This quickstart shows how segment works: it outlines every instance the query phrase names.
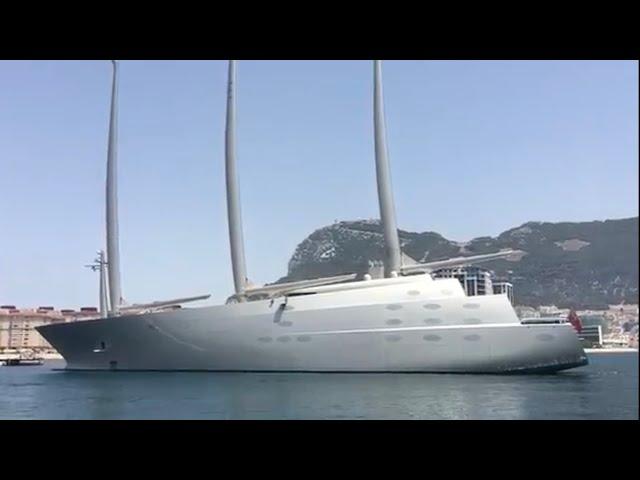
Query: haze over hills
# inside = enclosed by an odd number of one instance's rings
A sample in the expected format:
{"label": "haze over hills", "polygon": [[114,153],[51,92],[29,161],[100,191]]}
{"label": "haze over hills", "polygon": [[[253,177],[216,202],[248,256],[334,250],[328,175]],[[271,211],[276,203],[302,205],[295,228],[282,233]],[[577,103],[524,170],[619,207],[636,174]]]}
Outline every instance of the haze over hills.
{"label": "haze over hills", "polygon": [[[506,231],[496,237],[480,237],[464,243],[451,241],[434,232],[417,233],[399,230],[402,251],[419,262],[433,261],[451,257],[491,253],[507,247],[522,250],[527,254],[517,260],[498,260],[481,265],[494,271],[497,277],[507,279],[514,284],[516,304],[523,305],[555,304],[564,307],[589,308],[621,303],[638,303],[638,240],[639,226],[638,217],[624,219],[575,223],[553,223],[531,222]],[[341,222],[318,229],[299,244],[289,263],[288,275],[277,282],[295,281],[352,272],[363,273],[368,269],[369,262],[382,260],[383,252],[382,228],[378,220]]]}

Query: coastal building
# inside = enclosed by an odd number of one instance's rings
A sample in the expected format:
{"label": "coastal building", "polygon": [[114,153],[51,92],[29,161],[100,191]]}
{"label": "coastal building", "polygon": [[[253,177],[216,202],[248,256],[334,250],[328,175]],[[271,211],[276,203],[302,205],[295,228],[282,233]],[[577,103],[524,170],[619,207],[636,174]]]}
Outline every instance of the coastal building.
{"label": "coastal building", "polygon": [[86,307],[78,311],[69,309],[59,310],[46,306],[35,309],[19,309],[12,305],[0,305],[0,351],[27,349],[41,351],[53,350],[51,345],[36,331],[34,327],[58,323],[71,322],[99,317],[97,309]]}
{"label": "coastal building", "polygon": [[510,282],[504,281],[493,281],[493,294],[506,294],[510,302],[514,304],[513,286]]}
{"label": "coastal building", "polygon": [[622,304],[620,305],[611,305],[607,311],[599,312],[604,318],[606,323],[605,342],[612,345],[624,345],[633,348],[637,348],[638,344],[638,305],[634,304],[627,305]]}
{"label": "coastal building", "polygon": [[602,329],[601,325],[593,325],[591,326],[583,326],[581,330],[578,334],[579,338],[582,340],[584,348],[598,348],[603,346],[604,342],[602,333]]}
{"label": "coastal building", "polygon": [[491,295],[494,293],[492,279],[492,275],[490,271],[481,267],[469,266],[463,266],[459,267],[438,269],[433,272],[434,278],[457,278],[460,282],[468,296],[487,295]]}
{"label": "coastal building", "polygon": [[622,304],[618,305],[609,305],[609,310],[618,312],[622,314],[635,315],[637,318],[639,311],[639,306],[635,304]]}
{"label": "coastal building", "polygon": [[[638,312],[638,305],[616,305],[610,306],[609,310],[603,310],[585,309],[576,311],[582,325],[582,328],[578,335],[582,340],[585,347],[590,348],[610,347],[633,348],[638,348],[639,323]],[[519,319],[556,319],[560,322],[567,321],[570,309],[560,308],[555,305],[541,305],[536,308],[528,306],[514,306]],[[494,292],[502,287],[495,287],[499,283],[494,281]]]}

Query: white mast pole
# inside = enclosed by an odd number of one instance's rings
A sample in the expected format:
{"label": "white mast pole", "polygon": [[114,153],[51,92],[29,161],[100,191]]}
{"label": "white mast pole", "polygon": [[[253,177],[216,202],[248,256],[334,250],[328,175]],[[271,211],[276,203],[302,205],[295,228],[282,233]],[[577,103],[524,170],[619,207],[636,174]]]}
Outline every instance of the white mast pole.
{"label": "white mast pole", "polygon": [[374,119],[377,184],[381,220],[383,228],[385,246],[384,265],[384,274],[386,278],[398,275],[401,270],[401,254],[398,235],[394,202],[392,190],[384,113],[384,104],[382,83],[381,60],[374,60]]}
{"label": "white mast pole", "polygon": [[241,299],[246,290],[247,284],[247,278],[243,236],[238,179],[236,168],[236,114],[235,95],[236,73],[236,61],[230,59],[228,69],[228,85],[225,148],[226,181],[227,197],[227,206],[231,255],[235,292],[237,296]]}
{"label": "white mast pole", "polygon": [[106,192],[106,225],[107,245],[108,277],[110,302],[110,314],[117,314],[122,301],[120,278],[119,243],[118,235],[117,174],[117,123],[118,65],[116,61],[112,61],[113,67],[113,76],[108,148]]}

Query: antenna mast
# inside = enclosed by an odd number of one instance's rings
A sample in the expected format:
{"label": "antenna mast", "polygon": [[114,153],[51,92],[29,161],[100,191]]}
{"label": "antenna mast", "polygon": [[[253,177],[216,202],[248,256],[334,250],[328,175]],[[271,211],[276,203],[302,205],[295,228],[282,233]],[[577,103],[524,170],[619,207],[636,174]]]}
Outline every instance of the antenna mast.
{"label": "antenna mast", "polygon": [[107,318],[109,305],[108,304],[106,269],[107,263],[104,256],[104,251],[101,250],[97,252],[99,257],[92,264],[85,266],[94,271],[99,271],[99,297],[100,313],[102,318]]}

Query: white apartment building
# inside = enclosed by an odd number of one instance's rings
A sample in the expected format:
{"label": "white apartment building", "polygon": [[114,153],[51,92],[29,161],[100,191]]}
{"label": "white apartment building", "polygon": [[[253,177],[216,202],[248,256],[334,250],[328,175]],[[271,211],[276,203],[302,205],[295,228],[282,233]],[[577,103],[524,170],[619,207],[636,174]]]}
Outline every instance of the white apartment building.
{"label": "white apartment building", "polygon": [[52,349],[51,345],[36,331],[34,327],[54,323],[75,321],[96,318],[98,313],[96,308],[84,308],[79,311],[69,310],[56,311],[53,307],[40,307],[36,309],[18,309],[12,305],[1,305],[0,310],[0,351],[25,349],[36,350],[48,350]]}

